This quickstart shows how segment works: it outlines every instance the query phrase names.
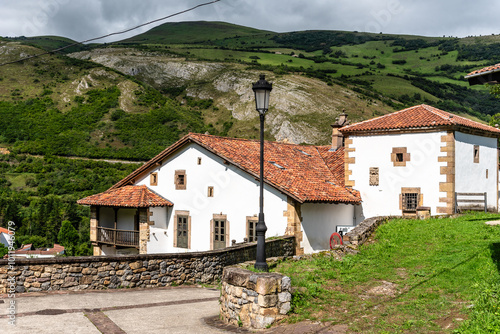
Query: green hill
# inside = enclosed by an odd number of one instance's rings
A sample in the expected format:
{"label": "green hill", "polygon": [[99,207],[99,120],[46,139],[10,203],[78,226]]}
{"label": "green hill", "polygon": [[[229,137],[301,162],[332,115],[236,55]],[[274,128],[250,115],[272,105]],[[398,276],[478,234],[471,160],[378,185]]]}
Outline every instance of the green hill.
{"label": "green hill", "polygon": [[119,44],[180,44],[203,43],[209,42],[213,40],[229,38],[236,38],[240,36],[251,36],[268,33],[265,31],[246,27],[222,22],[195,21],[191,22],[165,23],[150,30],[145,33],[117,42]]}

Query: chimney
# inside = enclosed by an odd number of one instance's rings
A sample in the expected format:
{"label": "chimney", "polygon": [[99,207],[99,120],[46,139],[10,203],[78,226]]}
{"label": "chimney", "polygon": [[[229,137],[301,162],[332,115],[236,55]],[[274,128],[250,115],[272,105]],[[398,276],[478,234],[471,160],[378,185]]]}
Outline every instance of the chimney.
{"label": "chimney", "polygon": [[332,132],[332,150],[336,150],[343,146],[343,136],[339,129],[345,126],[349,125],[350,122],[347,120],[348,116],[345,112],[345,108],[343,111],[336,120],[336,122],[332,125],[331,125],[333,129]]}

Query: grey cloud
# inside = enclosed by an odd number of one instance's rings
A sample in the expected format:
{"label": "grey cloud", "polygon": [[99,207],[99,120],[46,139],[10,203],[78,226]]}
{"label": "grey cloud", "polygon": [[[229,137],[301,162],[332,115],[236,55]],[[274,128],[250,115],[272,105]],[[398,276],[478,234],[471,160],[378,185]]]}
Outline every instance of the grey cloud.
{"label": "grey cloud", "polygon": [[[317,29],[401,33],[434,36],[450,35],[459,36],[498,33],[496,18],[500,5],[486,0],[419,0],[281,0],[223,0],[219,2],[176,17],[168,21],[215,20],[279,32]],[[188,0],[182,1],[160,0],[23,0],[21,1],[0,1],[0,35],[59,35],[78,40],[83,40],[132,27],[188,8],[205,2],[205,0]],[[122,39],[142,32],[154,27],[150,26],[113,39]]]}

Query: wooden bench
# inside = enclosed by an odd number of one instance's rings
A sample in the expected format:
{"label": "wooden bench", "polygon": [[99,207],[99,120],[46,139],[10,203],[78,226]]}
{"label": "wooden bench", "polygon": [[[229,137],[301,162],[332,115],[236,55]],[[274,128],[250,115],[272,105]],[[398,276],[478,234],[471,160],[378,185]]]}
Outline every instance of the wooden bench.
{"label": "wooden bench", "polygon": [[[473,211],[482,211],[487,212],[487,192],[481,193],[463,193],[455,192],[455,213],[466,211],[468,210]],[[480,199],[472,199],[474,198],[482,198]]]}

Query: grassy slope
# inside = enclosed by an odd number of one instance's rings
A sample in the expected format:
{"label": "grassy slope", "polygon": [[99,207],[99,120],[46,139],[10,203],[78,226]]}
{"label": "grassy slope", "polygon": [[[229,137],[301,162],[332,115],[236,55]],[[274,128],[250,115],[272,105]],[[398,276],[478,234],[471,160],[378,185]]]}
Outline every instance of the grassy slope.
{"label": "grassy slope", "polygon": [[[378,228],[373,241],[363,246],[359,254],[346,256],[341,262],[329,253],[321,254],[296,262],[285,262],[274,269],[292,278],[292,285],[307,288],[294,296],[294,320],[309,319],[326,320],[349,325],[351,331],[366,333],[387,333],[406,332],[410,333],[451,332],[462,325],[462,332],[486,333],[500,330],[500,321],[494,316],[500,304],[491,289],[497,284],[500,278],[498,265],[500,260],[500,228],[484,225],[485,221],[499,219],[498,214],[477,214],[454,218],[430,219],[425,221],[413,220],[394,220]],[[464,323],[459,319],[470,318]],[[470,309],[471,304],[477,305]]]}
{"label": "grassy slope", "polygon": [[266,31],[220,22],[213,22],[198,21],[192,22],[167,23],[154,28],[144,33],[122,41],[117,44],[170,44],[193,43],[207,42],[213,39],[221,39],[239,36],[249,36],[268,33]]}
{"label": "grassy slope", "polygon": [[[354,77],[369,75],[371,80],[375,83],[374,89],[387,97],[401,101],[406,106],[419,103],[430,103],[457,113],[469,113],[487,120],[485,113],[492,114],[500,112],[500,102],[491,101],[488,97],[487,88],[480,86],[469,88],[463,76],[470,71],[488,64],[488,60],[479,61],[457,60],[458,51],[446,52],[431,43],[447,42],[456,44],[455,48],[473,45],[489,45],[500,41],[500,36],[469,37],[463,39],[401,35],[391,35],[334,31],[309,31],[277,34],[216,22],[185,22],[174,24],[166,24],[153,29],[137,38],[127,40],[143,47],[151,47],[167,44],[170,50],[193,59],[245,63],[276,67],[284,65],[293,70],[309,69],[330,72],[329,76],[333,79],[342,80],[345,76]],[[424,91],[405,78],[397,80],[385,78],[387,74],[419,76],[440,84],[442,90],[452,91],[453,97],[448,96],[444,102],[443,97],[435,95],[431,86]],[[480,93],[472,103],[458,91],[459,85]],[[344,56],[337,58],[326,55],[326,61],[317,62],[313,57],[320,57],[324,54],[322,48],[334,52],[343,52]],[[400,45],[402,41],[415,41],[424,45],[413,50],[410,43],[407,51],[395,52],[407,48]],[[405,96],[413,96],[418,93],[423,99],[409,102]],[[487,107],[477,109],[482,100],[488,100]],[[457,67],[451,71],[440,69],[443,65]],[[292,54],[302,54],[307,58],[294,58]],[[405,60],[405,64],[393,64]]]}

